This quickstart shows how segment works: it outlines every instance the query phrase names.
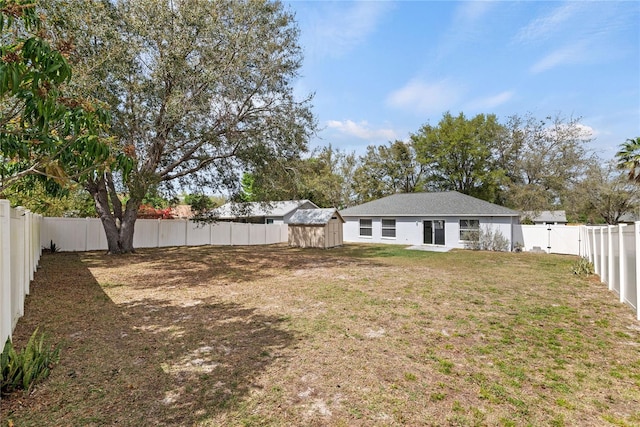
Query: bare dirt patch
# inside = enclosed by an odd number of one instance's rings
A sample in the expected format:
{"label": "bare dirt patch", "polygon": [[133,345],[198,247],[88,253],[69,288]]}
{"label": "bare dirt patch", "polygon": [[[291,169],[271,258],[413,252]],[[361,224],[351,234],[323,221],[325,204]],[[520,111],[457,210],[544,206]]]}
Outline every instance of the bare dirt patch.
{"label": "bare dirt patch", "polygon": [[66,425],[196,425],[201,426],[240,425],[640,425],[640,330],[632,312],[596,281],[571,275],[572,257],[471,252],[429,253],[375,246],[349,246],[329,251],[270,247],[208,247],[141,250],[136,254],[116,258],[98,253],[44,255],[22,318],[13,339],[21,347],[36,326],[43,326],[56,342],[64,342],[61,361],[48,380],[28,396],[16,395],[1,401],[2,425],[12,422],[17,426]]}

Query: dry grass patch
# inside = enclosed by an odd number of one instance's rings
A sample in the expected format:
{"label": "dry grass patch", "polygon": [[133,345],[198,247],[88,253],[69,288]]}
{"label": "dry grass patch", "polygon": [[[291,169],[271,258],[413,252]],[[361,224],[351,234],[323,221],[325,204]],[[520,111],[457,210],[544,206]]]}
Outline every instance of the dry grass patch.
{"label": "dry grass patch", "polygon": [[20,426],[63,425],[186,425],[209,426],[236,425],[368,425],[640,425],[640,327],[632,312],[595,280],[571,274],[572,257],[476,252],[427,253],[386,246],[351,246],[327,251],[271,247],[209,247],[142,250],[131,256],[113,257],[98,253],[46,255],[42,260],[25,312],[14,335],[19,346],[39,324],[64,345],[61,360],[49,379],[29,396],[17,395],[2,402],[2,420]]}

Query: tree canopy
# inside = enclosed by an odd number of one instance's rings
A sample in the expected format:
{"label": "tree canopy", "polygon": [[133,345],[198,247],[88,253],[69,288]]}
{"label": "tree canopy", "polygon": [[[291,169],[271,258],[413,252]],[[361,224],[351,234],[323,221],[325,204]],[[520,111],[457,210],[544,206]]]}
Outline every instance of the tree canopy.
{"label": "tree canopy", "polygon": [[411,139],[416,149],[418,161],[427,168],[427,184],[430,189],[441,190],[452,190],[491,201],[494,201],[502,175],[502,171],[493,167],[492,161],[495,148],[502,129],[495,115],[488,115],[480,114],[468,120],[462,112],[456,117],[446,112],[436,127],[425,123],[417,133],[411,135]]}
{"label": "tree canopy", "polygon": [[[303,58],[298,43],[298,30],[293,17],[279,2],[255,1],[221,1],[199,0],[164,2],[152,0],[124,0],[117,2],[73,0],[48,2],[47,9],[61,37],[73,40],[76,48],[70,60],[81,76],[73,89],[98,97],[108,103],[113,117],[112,130],[121,151],[134,159],[134,167],[128,176],[122,177],[107,171],[92,176],[85,181],[85,186],[92,195],[106,231],[110,253],[133,251],[133,233],[137,210],[148,188],[157,185],[167,188],[183,185],[214,190],[237,191],[239,171],[271,167],[306,150],[307,141],[315,126],[308,98],[299,100],[294,97],[292,86]],[[129,196],[125,205],[118,198],[123,191]]]}
{"label": "tree canopy", "polygon": [[74,180],[86,179],[94,171],[102,167],[119,166],[126,170],[130,163],[126,157],[115,153],[106,134],[109,117],[107,110],[92,98],[79,96],[65,96],[64,89],[72,80],[72,69],[66,58],[69,53],[70,45],[63,43],[54,46],[48,38],[34,3],[30,1],[0,1],[0,31],[2,35],[0,50],[0,172],[0,193],[29,176],[37,176],[45,180],[53,180],[63,186]]}

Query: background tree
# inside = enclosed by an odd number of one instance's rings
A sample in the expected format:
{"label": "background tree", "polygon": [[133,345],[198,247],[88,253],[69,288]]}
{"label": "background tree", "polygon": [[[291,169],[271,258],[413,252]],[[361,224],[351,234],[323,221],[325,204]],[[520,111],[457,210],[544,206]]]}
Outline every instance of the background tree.
{"label": "background tree", "polygon": [[369,146],[365,155],[359,157],[359,164],[354,173],[353,182],[354,190],[360,203],[397,193],[407,193],[423,190],[426,166],[418,162],[414,142],[407,143],[400,141],[395,141],[387,145]]}
{"label": "background tree", "polygon": [[[77,54],[71,58],[83,76],[77,87],[108,102],[113,114],[113,130],[121,150],[136,161],[131,173],[123,177],[108,171],[96,174],[85,181],[85,187],[92,195],[107,236],[109,253],[133,252],[133,235],[137,211],[149,187],[170,188],[176,184],[236,192],[239,184],[238,170],[252,171],[275,166],[280,161],[294,157],[306,149],[308,137],[315,130],[309,100],[295,100],[291,84],[301,64],[301,51],[297,43],[298,31],[292,15],[278,2],[256,1],[217,1],[201,0],[162,2],[151,0],[125,0],[117,2],[75,0],[49,2],[48,9],[51,19],[64,36],[74,39]],[[128,200],[123,204],[117,195],[124,191]]]}
{"label": "background tree", "polygon": [[308,159],[303,161],[302,170],[302,184],[305,197],[321,207],[341,209],[351,206],[354,202],[355,198],[351,185],[355,171],[356,161],[355,154],[337,150],[330,145],[323,148]]}
{"label": "background tree", "polygon": [[616,157],[618,160],[618,168],[627,170],[629,180],[640,184],[640,137],[636,137],[635,139],[627,139],[622,145],[620,151],[616,153]]}
{"label": "background tree", "polygon": [[335,149],[330,145],[314,151],[306,158],[297,158],[288,160],[286,164],[275,168],[265,168],[251,175],[252,201],[294,200],[307,199],[322,207],[334,207],[339,209],[349,206],[354,203],[355,198],[351,186],[352,179],[356,164],[355,154]]}
{"label": "background tree", "polygon": [[437,126],[423,125],[417,133],[410,135],[417,153],[418,161],[428,170],[427,179],[428,188],[434,190],[453,190],[489,201],[495,201],[503,175],[503,171],[494,167],[494,153],[497,141],[502,132],[502,127],[498,122],[496,116],[480,114],[468,120],[462,112],[456,118],[448,112],[443,115]]}
{"label": "background tree", "polygon": [[589,223],[599,223],[603,222],[613,225],[617,224],[625,214],[637,213],[640,200],[640,187],[629,181],[625,173],[620,171],[614,161],[604,163],[595,162],[589,166],[583,179],[575,188],[574,195],[582,204],[578,212],[582,221]]}
{"label": "background tree", "polygon": [[502,169],[507,179],[503,189],[504,204],[517,209],[532,211],[546,210],[561,207],[574,187],[584,174],[588,165],[594,161],[584,146],[590,141],[590,133],[580,124],[579,119],[570,118],[566,119],[559,115],[540,120],[529,114],[523,117],[516,115],[509,117],[504,125],[502,137],[498,139],[495,149],[496,167]]}

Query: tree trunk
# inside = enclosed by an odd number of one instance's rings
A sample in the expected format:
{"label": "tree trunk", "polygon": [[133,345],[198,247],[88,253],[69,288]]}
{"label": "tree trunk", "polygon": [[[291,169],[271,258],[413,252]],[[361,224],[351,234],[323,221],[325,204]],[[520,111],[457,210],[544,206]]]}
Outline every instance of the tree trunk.
{"label": "tree trunk", "polygon": [[132,196],[127,202],[124,213],[121,204],[113,187],[111,177],[106,174],[98,179],[87,182],[85,189],[92,195],[97,213],[102,223],[107,240],[109,254],[121,254],[134,252],[133,241],[135,222],[137,218],[137,212],[141,202]]}

